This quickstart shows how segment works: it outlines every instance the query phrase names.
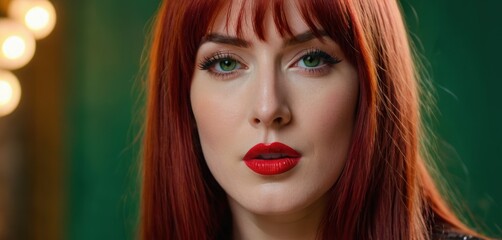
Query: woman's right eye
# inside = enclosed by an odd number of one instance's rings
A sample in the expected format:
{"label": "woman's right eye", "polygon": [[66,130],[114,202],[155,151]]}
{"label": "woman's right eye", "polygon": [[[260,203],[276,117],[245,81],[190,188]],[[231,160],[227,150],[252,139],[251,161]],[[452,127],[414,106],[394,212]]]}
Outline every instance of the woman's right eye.
{"label": "woman's right eye", "polygon": [[230,72],[239,68],[240,67],[240,63],[237,60],[229,58],[228,59],[224,59],[217,61],[214,67],[215,71],[222,72]]}
{"label": "woman's right eye", "polygon": [[213,56],[205,58],[199,65],[199,69],[207,71],[212,74],[218,77],[230,77],[236,73],[240,70],[246,67],[239,61],[235,59],[237,58],[231,55],[233,54],[223,53],[218,53]]}

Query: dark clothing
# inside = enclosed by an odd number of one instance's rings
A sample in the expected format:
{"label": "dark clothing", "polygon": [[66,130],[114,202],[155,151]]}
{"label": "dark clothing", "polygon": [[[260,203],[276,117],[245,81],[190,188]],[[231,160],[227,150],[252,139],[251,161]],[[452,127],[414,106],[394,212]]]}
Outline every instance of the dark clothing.
{"label": "dark clothing", "polygon": [[480,238],[465,234],[459,233],[453,230],[445,229],[434,229],[432,233],[432,239],[435,240],[482,240]]}

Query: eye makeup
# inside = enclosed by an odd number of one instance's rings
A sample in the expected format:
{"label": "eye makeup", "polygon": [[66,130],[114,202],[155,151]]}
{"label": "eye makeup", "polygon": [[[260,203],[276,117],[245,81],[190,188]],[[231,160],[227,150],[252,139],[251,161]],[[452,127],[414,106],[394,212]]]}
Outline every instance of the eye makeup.
{"label": "eye makeup", "polygon": [[[301,51],[293,57],[293,63],[288,68],[298,71],[303,74],[314,77],[321,76],[330,72],[333,66],[341,62],[341,59],[318,48],[310,48]],[[198,69],[201,70],[206,71],[217,78],[224,79],[232,78],[242,70],[248,68],[237,54],[232,53],[228,51],[218,51],[213,54],[203,58],[198,65]]]}
{"label": "eye makeup", "polygon": [[328,73],[331,68],[342,61],[340,58],[331,55],[324,51],[317,48],[313,48],[303,51],[297,54],[298,58],[294,58],[294,61],[291,67],[297,70],[312,76],[321,76],[324,74]]}
{"label": "eye makeup", "polygon": [[239,70],[248,68],[240,61],[236,59],[240,58],[234,54],[227,52],[223,52],[219,51],[209,57],[205,57],[198,65],[199,70],[207,71],[211,74],[219,78],[226,78],[231,77],[239,71]]}

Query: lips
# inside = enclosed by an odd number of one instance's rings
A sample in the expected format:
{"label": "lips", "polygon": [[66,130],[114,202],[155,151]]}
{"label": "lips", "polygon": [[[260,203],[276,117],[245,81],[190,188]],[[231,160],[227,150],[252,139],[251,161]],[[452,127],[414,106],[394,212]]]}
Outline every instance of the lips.
{"label": "lips", "polygon": [[249,150],[246,154],[243,159],[246,165],[253,171],[261,175],[275,175],[287,172],[293,168],[297,165],[301,157],[299,153],[292,148],[284,144],[277,142],[269,144],[265,144],[261,143],[256,145]]}

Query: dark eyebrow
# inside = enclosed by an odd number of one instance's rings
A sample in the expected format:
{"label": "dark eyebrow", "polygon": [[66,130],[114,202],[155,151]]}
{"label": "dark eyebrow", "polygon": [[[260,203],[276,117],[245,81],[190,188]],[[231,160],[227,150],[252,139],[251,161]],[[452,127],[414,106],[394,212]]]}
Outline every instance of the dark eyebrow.
{"label": "dark eyebrow", "polygon": [[250,46],[251,44],[247,41],[243,39],[236,37],[224,35],[216,33],[210,33],[202,38],[202,40],[201,45],[207,42],[212,42],[225,44],[232,45],[239,47],[243,47],[246,48]]}
{"label": "dark eyebrow", "polygon": [[315,38],[326,36],[327,36],[327,33],[323,30],[318,30],[318,32],[317,34],[311,31],[307,31],[303,33],[296,35],[286,40],[284,43],[285,46],[289,46],[299,44],[310,41],[311,40]]}

